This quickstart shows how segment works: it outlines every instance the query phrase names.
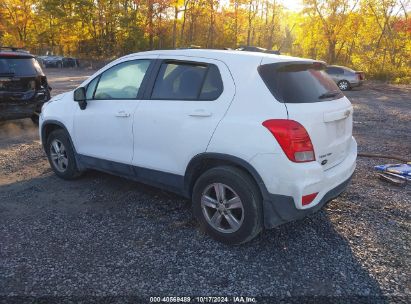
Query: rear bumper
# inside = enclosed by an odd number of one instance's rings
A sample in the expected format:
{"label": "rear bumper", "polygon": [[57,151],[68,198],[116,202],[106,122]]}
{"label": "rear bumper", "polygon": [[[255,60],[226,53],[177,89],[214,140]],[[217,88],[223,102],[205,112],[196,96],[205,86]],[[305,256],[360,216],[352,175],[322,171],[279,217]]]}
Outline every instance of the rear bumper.
{"label": "rear bumper", "polygon": [[354,82],[350,82],[350,86],[353,87],[357,87],[362,86],[364,81],[362,80]]}
{"label": "rear bumper", "polygon": [[5,94],[1,94],[0,99],[0,120],[5,120],[27,118],[31,117],[35,112],[40,112],[42,106],[49,98],[49,93],[46,91],[38,91],[31,93],[21,93]]}
{"label": "rear bumper", "polygon": [[[346,187],[355,170],[357,153],[357,143],[352,137],[349,152],[344,160],[339,164],[327,170],[323,170],[322,166],[317,162],[313,162],[298,164],[287,161],[281,154],[269,155],[262,155],[253,159],[252,164],[260,174],[267,189],[267,193],[263,194],[264,200],[263,208],[265,226],[269,228],[303,217],[307,214],[314,212],[322,208],[327,202],[340,194]],[[318,193],[314,200],[308,205],[302,205],[302,196],[313,193]]]}
{"label": "rear bumper", "polygon": [[307,209],[296,209],[293,198],[290,196],[277,195],[271,194],[269,199],[264,201],[264,224],[265,228],[272,228],[278,226],[282,224],[303,218],[308,215],[314,213],[318,211],[322,208],[331,200],[339,196],[346,188],[351,180],[352,174],[348,179],[344,181],[340,184],[326,193],[322,198],[314,207]]}

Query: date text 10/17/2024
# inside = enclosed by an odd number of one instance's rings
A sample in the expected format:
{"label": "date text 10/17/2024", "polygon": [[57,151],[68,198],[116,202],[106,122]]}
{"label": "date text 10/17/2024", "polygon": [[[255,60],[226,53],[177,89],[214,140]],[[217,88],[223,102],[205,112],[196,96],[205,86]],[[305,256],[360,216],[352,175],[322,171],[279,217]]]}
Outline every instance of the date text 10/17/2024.
{"label": "date text 10/17/2024", "polygon": [[242,296],[224,297],[203,296],[197,297],[181,297],[172,296],[168,297],[150,297],[150,303],[257,303],[256,297],[246,297]]}

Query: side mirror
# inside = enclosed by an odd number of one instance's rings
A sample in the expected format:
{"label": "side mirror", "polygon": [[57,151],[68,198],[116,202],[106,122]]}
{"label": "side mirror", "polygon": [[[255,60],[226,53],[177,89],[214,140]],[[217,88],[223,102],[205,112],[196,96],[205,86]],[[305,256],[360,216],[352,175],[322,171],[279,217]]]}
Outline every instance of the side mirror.
{"label": "side mirror", "polygon": [[84,87],[78,87],[74,92],[74,101],[78,102],[80,109],[83,110],[85,109],[87,105],[86,96],[86,91]]}

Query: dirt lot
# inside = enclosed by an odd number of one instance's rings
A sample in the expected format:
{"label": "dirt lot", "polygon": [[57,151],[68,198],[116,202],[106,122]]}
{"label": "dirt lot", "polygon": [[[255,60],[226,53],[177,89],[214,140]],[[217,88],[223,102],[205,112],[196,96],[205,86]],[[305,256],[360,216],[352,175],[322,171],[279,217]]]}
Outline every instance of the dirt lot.
{"label": "dirt lot", "polygon": [[[355,177],[345,193],[333,201],[323,210],[305,219],[267,231],[247,245],[231,247],[220,244],[199,232],[191,214],[189,202],[173,194],[120,178],[92,171],[77,181],[69,182],[57,178],[51,171],[40,145],[36,129],[29,120],[0,123],[0,303],[3,296],[59,296],[63,297],[112,296],[139,296],[148,303],[148,296],[231,295],[272,296],[270,300],[311,299],[315,294],[329,300],[377,302],[411,302],[411,186],[396,187],[379,180],[371,170],[374,165],[390,162],[386,160],[359,158]],[[411,87],[368,84],[362,88],[346,94],[354,104],[354,133],[361,151],[411,156]],[[71,70],[58,71],[46,70],[55,94],[74,87],[92,72]],[[110,298],[123,303],[128,298]]]}

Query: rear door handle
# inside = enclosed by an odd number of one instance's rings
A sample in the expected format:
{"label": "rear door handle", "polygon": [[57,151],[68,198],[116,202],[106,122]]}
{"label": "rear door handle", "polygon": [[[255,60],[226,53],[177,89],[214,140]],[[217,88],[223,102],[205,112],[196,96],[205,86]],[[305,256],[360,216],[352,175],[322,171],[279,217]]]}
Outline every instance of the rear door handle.
{"label": "rear door handle", "polygon": [[203,109],[197,109],[189,113],[189,116],[196,117],[208,117],[212,116],[212,113]]}
{"label": "rear door handle", "polygon": [[126,113],[125,111],[119,111],[116,115],[116,117],[123,117],[125,118],[130,116],[130,113]]}

